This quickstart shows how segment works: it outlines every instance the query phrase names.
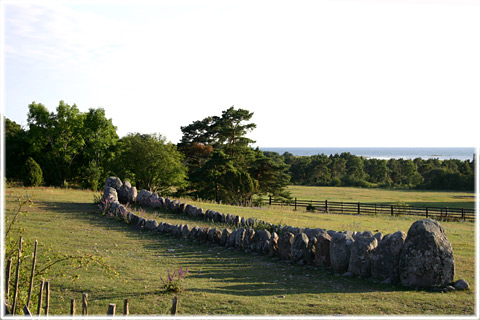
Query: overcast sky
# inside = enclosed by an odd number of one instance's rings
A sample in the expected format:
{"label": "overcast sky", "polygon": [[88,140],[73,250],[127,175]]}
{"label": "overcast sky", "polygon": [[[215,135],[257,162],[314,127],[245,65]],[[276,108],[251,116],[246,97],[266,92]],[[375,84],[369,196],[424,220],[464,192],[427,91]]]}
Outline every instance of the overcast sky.
{"label": "overcast sky", "polygon": [[258,127],[249,135],[261,147],[350,147],[429,146],[470,147],[479,145],[479,116],[480,96],[480,1],[388,1],[320,1],[140,1],[112,1],[94,2],[42,1],[30,2],[2,1],[3,111],[7,117],[25,126],[29,104],[35,100],[54,112],[60,100],[77,105],[81,111],[102,107],[117,127],[120,137],[130,132],[160,133],[176,144],[181,137],[180,127],[210,115],[218,115],[232,105],[255,112],[252,120]]}

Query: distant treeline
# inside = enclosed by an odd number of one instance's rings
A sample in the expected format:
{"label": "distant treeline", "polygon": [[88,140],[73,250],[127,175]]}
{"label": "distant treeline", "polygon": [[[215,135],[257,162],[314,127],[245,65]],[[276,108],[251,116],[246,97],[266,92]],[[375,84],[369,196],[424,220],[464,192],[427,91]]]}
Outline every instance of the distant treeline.
{"label": "distant treeline", "polygon": [[25,186],[47,185],[62,186],[74,185],[95,190],[101,189],[106,178],[112,175],[128,180],[139,189],[144,188],[166,195],[188,196],[232,204],[245,204],[266,196],[287,199],[291,197],[287,189],[288,184],[320,186],[344,186],[398,188],[418,188],[444,190],[474,190],[474,161],[429,159],[399,160],[365,159],[348,153],[297,157],[289,153],[263,152],[250,146],[255,142],[245,136],[257,126],[250,122],[253,113],[243,109],[228,108],[219,116],[211,116],[195,121],[181,128],[183,135],[181,141],[176,145],[169,142],[160,134],[148,134],[132,133],[120,138],[111,119],[106,118],[105,111],[101,108],[80,112],[76,105],[69,105],[61,101],[55,112],[51,112],[42,104],[33,102],[29,107],[27,127],[23,127],[5,117],[5,175],[8,180],[23,181]]}
{"label": "distant treeline", "polygon": [[413,159],[392,159],[386,160],[356,156],[346,152],[344,153],[327,156],[323,154],[310,156],[295,156],[287,151],[281,155],[275,152],[263,152],[266,156],[278,159],[286,163],[289,167],[288,171],[292,184],[314,186],[346,186],[392,188],[417,189],[452,190],[474,191],[474,176],[475,160],[471,161],[467,160],[463,161],[455,159],[446,160],[417,158]]}

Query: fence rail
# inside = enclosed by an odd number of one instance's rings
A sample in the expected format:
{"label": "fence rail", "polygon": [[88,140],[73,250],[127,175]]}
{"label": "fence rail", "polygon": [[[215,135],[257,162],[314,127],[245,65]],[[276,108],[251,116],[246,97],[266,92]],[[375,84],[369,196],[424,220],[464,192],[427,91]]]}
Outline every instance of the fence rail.
{"label": "fence rail", "polygon": [[309,211],[324,213],[347,214],[387,214],[393,216],[401,215],[420,216],[427,218],[433,218],[443,220],[468,221],[475,221],[475,210],[466,208],[430,207],[424,207],[404,205],[393,205],[369,203],[351,202],[337,202],[325,200],[324,201],[314,200],[299,200],[296,198],[292,201],[281,201],[270,197],[262,203],[272,205],[289,206],[294,207],[294,211],[300,208],[304,208]]}

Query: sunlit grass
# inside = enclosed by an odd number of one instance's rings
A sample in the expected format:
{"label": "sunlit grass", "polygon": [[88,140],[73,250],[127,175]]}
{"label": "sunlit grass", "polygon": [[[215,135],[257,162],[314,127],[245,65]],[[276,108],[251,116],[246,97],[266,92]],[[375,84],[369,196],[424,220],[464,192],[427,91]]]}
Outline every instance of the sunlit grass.
{"label": "sunlit grass", "polygon": [[[320,315],[349,314],[353,315],[448,314],[473,314],[475,302],[474,247],[474,223],[441,222],[454,248],[457,270],[456,278],[464,278],[474,287],[472,291],[442,294],[422,291],[406,290],[402,287],[376,284],[366,280],[342,278],[314,267],[283,264],[264,256],[259,256],[167,236],[139,231],[118,221],[107,218],[98,214],[99,210],[93,203],[94,193],[85,191],[44,188],[25,189],[9,187],[6,191],[6,215],[14,209],[16,197],[27,193],[33,196],[35,205],[27,216],[22,216],[17,225],[25,228],[24,240],[31,242],[38,238],[40,251],[50,247],[64,253],[91,253],[103,256],[106,262],[116,266],[119,276],[113,280],[95,268],[80,272],[80,279],[74,284],[67,278],[57,278],[52,282],[51,314],[69,314],[70,298],[76,298],[79,306],[82,293],[89,293],[89,314],[105,314],[109,303],[117,303],[117,315],[125,298],[130,298],[130,310],[132,314],[168,314],[173,295],[160,294],[161,283],[160,277],[166,275],[166,270],[189,266],[190,274],[184,281],[185,291],[179,295],[181,314],[263,314],[270,315],[307,314]],[[339,230],[345,229],[378,230],[385,233],[400,230],[406,231],[415,219],[388,217],[362,217],[342,215],[328,215],[274,208],[257,209],[233,207],[208,203],[195,203],[200,207],[248,217],[256,217],[270,222]],[[163,221],[178,223],[219,225],[197,220],[186,220],[181,215],[147,210],[145,214]]]}

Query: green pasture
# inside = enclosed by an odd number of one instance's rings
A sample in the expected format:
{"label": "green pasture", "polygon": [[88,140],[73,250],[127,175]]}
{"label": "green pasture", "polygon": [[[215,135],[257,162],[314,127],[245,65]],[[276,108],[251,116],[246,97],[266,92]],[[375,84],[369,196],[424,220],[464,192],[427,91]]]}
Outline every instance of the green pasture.
{"label": "green pasture", "polygon": [[[78,315],[82,293],[89,293],[89,314],[105,315],[110,302],[117,304],[117,313],[122,310],[123,299],[130,298],[130,314],[168,315],[173,294],[162,294],[160,289],[167,270],[189,267],[190,272],[183,284],[185,291],[179,294],[179,313],[186,315],[291,315],[295,314],[320,315],[474,315],[475,308],[475,224],[470,222],[441,222],[454,249],[456,264],[456,279],[465,278],[473,288],[469,291],[444,293],[411,290],[398,286],[379,284],[360,279],[347,279],[318,268],[281,263],[270,258],[181,239],[137,230],[121,222],[100,215],[98,207],[93,204],[94,193],[88,191],[45,188],[7,188],[5,193],[6,215],[11,217],[16,208],[18,198],[27,194],[35,200],[27,215],[22,215],[16,225],[24,229],[22,234],[27,244],[39,240],[39,250],[49,250],[71,254],[93,254],[101,257],[119,273],[115,278],[92,265],[88,270],[74,270],[81,276],[75,283],[67,276],[71,270],[52,270],[51,315],[69,314],[71,298],[76,298]],[[336,230],[370,230],[388,233],[400,230],[406,231],[416,219],[411,217],[353,216],[310,213],[283,208],[244,208],[208,203],[196,203],[188,201],[205,209],[262,219],[266,221],[304,227],[319,227]],[[216,225],[211,222],[190,219],[164,211],[140,210],[141,214],[162,221],[195,225]],[[38,261],[40,267],[49,261]]]}
{"label": "green pasture", "polygon": [[340,202],[355,202],[385,204],[404,204],[414,206],[430,206],[456,208],[475,208],[475,193],[471,192],[439,191],[413,190],[403,190],[371,188],[337,187],[329,187],[307,186],[290,185],[287,190],[291,192],[292,197],[303,200],[324,200]]}

